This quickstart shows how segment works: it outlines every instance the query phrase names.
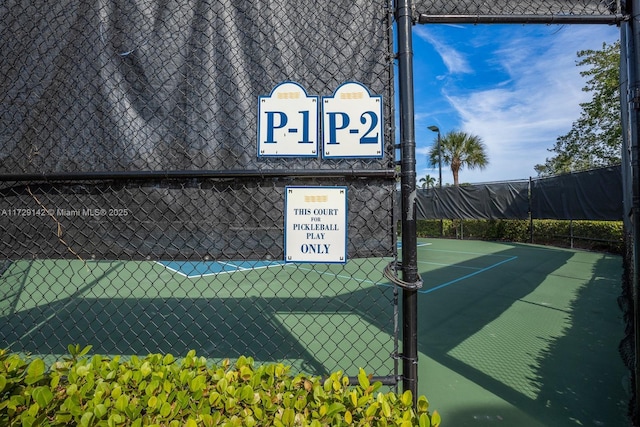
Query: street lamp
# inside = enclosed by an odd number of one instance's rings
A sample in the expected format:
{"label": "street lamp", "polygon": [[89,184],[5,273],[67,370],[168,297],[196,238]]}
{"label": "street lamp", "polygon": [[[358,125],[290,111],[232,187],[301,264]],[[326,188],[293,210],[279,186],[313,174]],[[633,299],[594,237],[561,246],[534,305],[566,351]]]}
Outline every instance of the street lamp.
{"label": "street lamp", "polygon": [[442,163],[441,142],[441,135],[440,130],[437,126],[433,125],[435,126],[429,126],[428,129],[434,132],[437,132],[438,155],[439,171],[439,188],[442,188]]}
{"label": "street lamp", "polygon": [[[437,142],[438,152],[439,174],[439,188],[442,189],[442,164],[441,141],[441,136],[440,129],[434,125],[427,128],[433,132],[437,132]],[[440,226],[441,238],[444,234],[444,229],[443,218],[440,222]]]}

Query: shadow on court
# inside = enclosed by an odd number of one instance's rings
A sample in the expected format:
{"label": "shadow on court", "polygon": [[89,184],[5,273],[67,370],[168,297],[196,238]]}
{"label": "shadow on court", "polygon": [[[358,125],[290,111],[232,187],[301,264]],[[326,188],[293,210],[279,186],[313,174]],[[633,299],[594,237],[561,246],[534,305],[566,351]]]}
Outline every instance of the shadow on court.
{"label": "shadow on court", "polygon": [[[182,355],[195,348],[199,355],[216,360],[248,355],[260,362],[276,362],[289,361],[296,369],[316,375],[327,374],[339,368],[356,376],[358,367],[362,366],[375,375],[389,375],[393,374],[392,345],[392,307],[389,302],[393,292],[391,288],[375,286],[335,296],[311,298],[274,297],[178,298],[90,298],[91,288],[108,279],[111,273],[119,267],[119,263],[67,297],[28,309],[5,311],[0,319],[0,346],[13,345],[25,353],[66,355],[68,343],[92,344],[92,354],[114,355],[122,353],[122,347],[127,348],[127,354],[146,355],[149,351]],[[371,309],[359,312],[358,307],[367,307]]]}
{"label": "shadow on court", "polygon": [[[419,351],[432,360],[421,364],[420,376],[421,392],[432,397],[435,409],[442,402],[441,413],[449,426],[569,426],[584,425],[617,426],[625,425],[627,395],[623,387],[625,372],[617,347],[623,335],[621,315],[616,303],[620,290],[621,261],[619,257],[521,245],[509,245],[498,255],[513,257],[513,261],[419,297]],[[423,272],[423,281],[435,284],[449,276],[452,266]],[[494,254],[475,258],[479,265],[493,265],[496,260]],[[475,245],[480,253],[482,242],[458,242],[460,250],[468,250]],[[429,259],[429,251],[423,251],[419,259]]]}
{"label": "shadow on court", "polygon": [[[419,295],[419,392],[428,398],[449,426],[625,426],[627,394],[623,387],[626,371],[616,350],[624,332],[616,299],[620,292],[621,257],[525,245],[462,241],[433,240],[431,245],[419,247],[419,267],[425,284]],[[13,343],[34,354],[49,353],[65,354],[67,343],[92,343],[94,353],[113,354],[125,344],[132,354],[146,354],[149,350],[180,355],[195,348],[201,356],[217,359],[247,355],[259,361],[294,361],[296,368],[316,375],[341,369],[350,373],[363,364],[374,367],[376,376],[391,374],[393,345],[392,287],[346,283],[329,295],[308,280],[294,283],[299,293],[279,292],[277,281],[254,295],[252,281],[238,281],[226,297],[217,297],[209,282],[201,281],[203,289],[182,278],[167,296],[149,286],[140,291],[141,297],[89,297],[103,292],[99,288],[112,281],[120,264],[115,263],[89,281],[49,303],[16,309],[16,298],[27,291],[23,276],[29,269],[23,266],[13,278],[2,276],[9,292],[3,300],[0,333],[2,345]],[[265,272],[261,278],[278,277],[278,268]],[[192,297],[198,289],[213,297]],[[325,287],[334,282],[336,276],[323,278]],[[297,272],[286,277],[295,281]],[[279,282],[282,289],[292,284]]]}

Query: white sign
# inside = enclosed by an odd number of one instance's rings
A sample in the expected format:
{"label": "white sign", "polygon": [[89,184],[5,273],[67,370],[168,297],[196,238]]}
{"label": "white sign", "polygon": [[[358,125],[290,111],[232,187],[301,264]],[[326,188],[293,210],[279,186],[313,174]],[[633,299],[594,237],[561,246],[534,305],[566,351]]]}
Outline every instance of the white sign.
{"label": "white sign", "polygon": [[372,96],[364,85],[356,82],[348,82],[340,86],[331,97],[323,97],[322,115],[323,137],[323,158],[383,158],[383,132],[382,97],[378,95]]}
{"label": "white sign", "polygon": [[347,187],[298,187],[292,186],[285,188],[285,262],[334,263],[346,263],[347,257]]}
{"label": "white sign", "polygon": [[269,96],[260,96],[258,100],[258,157],[318,157],[318,96],[308,96],[304,88],[295,82],[284,82],[275,87]]}

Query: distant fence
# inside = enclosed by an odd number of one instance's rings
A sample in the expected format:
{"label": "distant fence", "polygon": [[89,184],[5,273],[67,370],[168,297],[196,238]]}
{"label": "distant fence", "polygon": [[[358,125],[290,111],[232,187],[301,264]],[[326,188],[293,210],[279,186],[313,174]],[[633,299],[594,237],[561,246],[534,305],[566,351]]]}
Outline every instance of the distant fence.
{"label": "distant fence", "polygon": [[443,187],[417,190],[417,219],[530,219],[589,220],[602,220],[623,221],[623,192],[621,167],[616,166],[537,179],[469,185]]}

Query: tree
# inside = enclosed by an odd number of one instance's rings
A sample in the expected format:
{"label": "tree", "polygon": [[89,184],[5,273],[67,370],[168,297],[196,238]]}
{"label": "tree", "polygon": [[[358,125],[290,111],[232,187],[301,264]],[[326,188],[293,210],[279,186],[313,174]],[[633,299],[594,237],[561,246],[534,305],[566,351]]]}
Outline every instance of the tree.
{"label": "tree", "polygon": [[[453,174],[454,185],[459,186],[459,171],[465,167],[472,169],[478,168],[483,170],[488,164],[488,159],[485,146],[482,140],[479,136],[471,135],[461,131],[451,131],[441,138],[440,144],[442,159],[442,163],[450,166]],[[437,142],[430,148],[429,157],[429,161],[432,166],[438,165],[440,155]]]}
{"label": "tree", "polygon": [[620,103],[620,77],[619,73],[620,55],[620,42],[610,44],[604,43],[602,50],[582,50],[577,53],[578,58],[577,65],[590,67],[579,73],[588,79],[582,90],[593,94],[591,101],[579,104],[582,110],[579,118],[574,122],[570,131],[565,135],[558,137],[553,148],[548,150],[556,155],[546,159],[545,163],[533,167],[540,176],[551,175],[612,165],[620,163],[622,138]]}
{"label": "tree", "polygon": [[421,178],[420,178],[419,182],[422,183],[422,189],[426,188],[427,189],[435,187],[436,179],[435,177],[431,177],[428,173],[425,177]]}

